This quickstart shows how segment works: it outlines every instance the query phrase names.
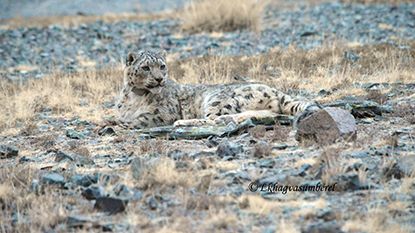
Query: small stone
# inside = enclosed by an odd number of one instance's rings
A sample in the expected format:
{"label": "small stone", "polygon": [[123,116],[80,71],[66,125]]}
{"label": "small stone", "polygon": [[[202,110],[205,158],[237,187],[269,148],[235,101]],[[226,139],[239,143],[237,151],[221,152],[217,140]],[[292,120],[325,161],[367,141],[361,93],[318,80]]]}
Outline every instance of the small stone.
{"label": "small stone", "polygon": [[382,110],[377,106],[368,106],[364,107],[358,107],[354,108],[351,110],[351,114],[356,118],[371,118],[382,115]]}
{"label": "small stone", "polygon": [[351,152],[350,155],[351,156],[354,158],[367,158],[369,156],[369,152],[367,151],[353,151],[355,152]]}
{"label": "small stone", "polygon": [[93,221],[93,219],[87,216],[76,215],[72,215],[67,217],[65,222],[66,222],[67,227],[72,228],[81,228],[85,226],[92,225],[96,226],[94,227],[99,227],[99,225]]}
{"label": "small stone", "polygon": [[10,158],[18,156],[18,152],[19,152],[17,148],[13,146],[0,145],[0,159],[3,159]]}
{"label": "small stone", "polygon": [[19,163],[32,162],[38,162],[38,160],[39,159],[30,157],[24,156],[19,159]]}
{"label": "small stone", "polygon": [[362,186],[363,186],[360,182],[358,175],[359,174],[353,173],[347,173],[343,174],[337,174],[330,177],[330,181],[329,183],[333,185],[335,184],[335,191],[353,191],[358,189]]}
{"label": "small stone", "polygon": [[59,185],[63,186],[65,184],[65,180],[63,176],[61,174],[53,172],[45,174],[44,174],[41,179],[42,183],[46,184],[55,185]]}
{"label": "small stone", "polygon": [[84,139],[85,137],[85,135],[80,132],[77,131],[72,129],[68,129],[66,132],[66,136],[72,139]]}
{"label": "small stone", "polygon": [[176,160],[181,160],[185,157],[188,156],[187,153],[184,152],[178,149],[175,149],[175,150],[168,152],[168,155],[167,156],[172,159],[178,161]]}
{"label": "small stone", "polygon": [[82,191],[81,195],[87,199],[88,200],[96,200],[98,198],[103,197],[105,196],[105,192],[103,188],[100,186],[92,186]]}
{"label": "small stone", "polygon": [[297,172],[296,175],[303,177],[308,173],[305,172],[308,172],[306,171],[312,167],[310,164],[306,163],[304,165],[303,163]]}
{"label": "small stone", "polygon": [[105,127],[103,128],[98,131],[98,134],[101,136],[106,136],[104,135],[111,136],[116,135],[116,133],[114,129],[110,127]]}
{"label": "small stone", "polygon": [[147,204],[151,210],[156,210],[158,206],[158,204],[156,198],[152,196],[151,195],[148,199],[147,197]]}
{"label": "small stone", "polygon": [[143,175],[147,170],[148,169],[147,164],[145,159],[140,157],[136,157],[138,158],[134,158],[131,162],[130,168],[133,176],[133,178],[137,180],[142,178]]}
{"label": "small stone", "polygon": [[336,222],[338,221],[332,220],[334,221],[322,222],[324,221],[313,223],[301,230],[301,233],[341,233],[345,231],[342,231],[340,225]]}
{"label": "small stone", "polygon": [[234,143],[229,142],[228,140],[225,140],[219,144],[217,149],[216,153],[220,158],[224,158],[228,157],[232,158],[243,152],[243,148],[242,145],[238,145]]}
{"label": "small stone", "polygon": [[296,139],[301,142],[311,142],[323,145],[334,143],[337,139],[341,138],[348,139],[356,139],[356,125],[354,117],[347,111],[339,108],[328,107],[315,112],[299,122],[297,128]]}
{"label": "small stone", "polygon": [[332,94],[332,92],[324,89],[321,89],[318,93],[319,96],[327,96]]}
{"label": "small stone", "polygon": [[120,198],[125,199],[131,199],[133,197],[134,193],[134,192],[129,189],[126,185],[122,184],[117,184],[114,188],[113,190],[115,195]]}
{"label": "small stone", "polygon": [[344,59],[353,63],[357,62],[360,58],[360,56],[359,56],[353,52],[351,51],[345,51],[344,54]]}
{"label": "small stone", "polygon": [[95,202],[94,208],[100,211],[105,212],[112,215],[112,214],[116,214],[124,211],[128,202],[117,198],[107,197],[100,197],[96,199],[96,204]]}
{"label": "small stone", "polygon": [[315,31],[305,31],[299,35],[301,36],[299,37],[306,37],[315,35],[318,33]]}
{"label": "small stone", "polygon": [[72,161],[74,161],[74,159],[69,155],[61,151],[58,151],[55,156],[55,162],[59,162],[67,160]]}
{"label": "small stone", "polygon": [[33,179],[31,183],[30,190],[30,191],[35,193],[38,194],[39,194],[40,190],[40,187],[39,180],[35,179]]}
{"label": "small stone", "polygon": [[87,187],[98,182],[98,175],[90,175],[92,174],[82,175],[76,174],[71,177],[71,182],[72,182],[77,185],[85,187]]}
{"label": "small stone", "polygon": [[68,161],[75,162],[76,165],[80,166],[89,165],[93,165],[95,164],[93,160],[90,158],[86,156],[74,153],[61,151],[58,151],[55,156],[55,162],[56,162]]}
{"label": "small stone", "polygon": [[273,159],[263,159],[258,161],[260,169],[261,168],[273,168],[275,165],[275,160]]}

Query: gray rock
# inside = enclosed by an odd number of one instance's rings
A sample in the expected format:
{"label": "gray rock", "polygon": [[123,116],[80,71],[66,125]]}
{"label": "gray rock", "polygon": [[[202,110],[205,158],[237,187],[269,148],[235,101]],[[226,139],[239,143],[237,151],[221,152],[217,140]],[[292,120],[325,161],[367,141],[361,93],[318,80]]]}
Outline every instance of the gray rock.
{"label": "gray rock", "polygon": [[55,156],[55,162],[59,162],[67,160],[70,161],[74,161],[74,158],[69,155],[68,154],[61,151],[58,151]]}
{"label": "gray rock", "polygon": [[334,221],[324,222],[319,222],[313,223],[309,225],[301,230],[301,233],[342,233],[341,227],[337,222],[336,220],[332,220]]}
{"label": "gray rock", "polygon": [[359,158],[363,159],[368,157],[369,156],[369,152],[367,151],[353,151],[355,152],[351,152],[350,155],[351,156],[354,158]]}
{"label": "gray rock", "polygon": [[229,160],[234,158],[235,157],[239,154],[243,152],[243,148],[242,145],[233,143],[225,139],[219,144],[217,150],[216,149],[216,154],[221,158],[225,158]]}
{"label": "gray rock", "polygon": [[133,176],[133,178],[137,180],[142,178],[143,175],[147,170],[148,169],[146,160],[144,158],[138,157],[136,158],[134,158],[131,162],[130,168]]}
{"label": "gray rock", "polygon": [[116,135],[116,133],[114,129],[110,127],[105,127],[103,128],[98,131],[98,134],[101,136],[106,136],[104,135],[111,136]]}
{"label": "gray rock", "polygon": [[172,159],[175,160],[181,160],[186,157],[188,156],[188,154],[178,149],[176,149],[174,150],[169,152],[167,156]]}
{"label": "gray rock", "polygon": [[91,228],[98,229],[103,232],[111,232],[114,230],[112,224],[100,224],[99,222],[88,216],[77,215],[73,215],[67,217],[65,222],[67,227],[77,229],[85,227],[87,229]]}
{"label": "gray rock", "polygon": [[44,174],[41,178],[42,183],[52,185],[59,185],[63,186],[65,184],[65,180],[63,176],[60,174],[55,172],[52,172]]}
{"label": "gray rock", "polygon": [[359,56],[352,51],[345,51],[343,57],[346,60],[353,63],[357,62],[360,58],[360,56]]}
{"label": "gray rock", "polygon": [[95,164],[93,160],[92,159],[85,156],[79,154],[61,151],[58,151],[55,156],[55,161],[58,162],[66,161],[75,162],[76,165],[80,166],[89,165],[93,165]]}
{"label": "gray rock", "polygon": [[351,112],[352,115],[357,118],[371,118],[382,115],[382,110],[377,106],[368,106],[364,107],[357,107],[352,109]]}
{"label": "gray rock", "polygon": [[40,160],[37,158],[30,157],[24,156],[19,159],[19,163],[33,162],[37,162]]}
{"label": "gray rock", "polygon": [[30,191],[35,193],[38,194],[39,194],[40,190],[40,187],[39,180],[35,179],[33,179],[31,183],[30,190]]}
{"label": "gray rock", "polygon": [[81,195],[87,199],[88,200],[95,200],[97,199],[105,196],[105,192],[103,187],[99,186],[92,186],[82,191]]}
{"label": "gray rock", "polygon": [[345,173],[343,174],[337,174],[330,177],[330,184],[336,184],[335,187],[335,191],[354,191],[364,186],[360,183],[358,175],[355,173]]}
{"label": "gray rock", "polygon": [[128,203],[127,201],[116,198],[110,197],[100,197],[96,199],[96,204],[95,202],[94,208],[98,210],[98,211],[105,212],[111,215],[114,214],[116,214],[124,211]]}
{"label": "gray rock", "polygon": [[17,148],[13,146],[0,145],[0,159],[12,158],[18,156],[18,152],[19,152]]}
{"label": "gray rock", "polygon": [[308,169],[309,169],[313,166],[307,163],[304,164],[302,164],[300,168],[299,167],[298,171],[296,171],[294,175],[295,175],[303,177],[308,173],[306,173]]}
{"label": "gray rock", "polygon": [[130,199],[134,196],[134,192],[127,187],[126,185],[122,184],[118,184],[114,187],[113,191],[116,196],[125,200],[129,200]]}
{"label": "gray rock", "polygon": [[275,160],[273,159],[262,159],[258,161],[259,167],[262,168],[273,168],[275,165]]}
{"label": "gray rock", "polygon": [[151,210],[155,210],[157,209],[159,205],[155,197],[153,196],[151,196],[147,198],[146,202],[148,206]]}
{"label": "gray rock", "polygon": [[350,139],[356,139],[356,125],[354,117],[347,111],[339,108],[328,107],[315,112],[305,118],[299,122],[297,126],[296,139],[301,142],[310,142],[325,145],[333,143],[339,138]]}
{"label": "gray rock", "polygon": [[98,182],[98,174],[93,175],[89,174],[85,175],[76,174],[71,177],[71,182],[72,182],[77,185],[85,187],[87,187]]}
{"label": "gray rock", "polygon": [[66,218],[66,223],[68,227],[72,228],[76,227],[77,228],[82,227],[84,224],[92,222],[92,219],[90,217],[84,216],[70,216]]}
{"label": "gray rock", "polygon": [[82,133],[72,129],[68,129],[66,132],[66,136],[72,139],[84,139],[85,137],[86,136]]}

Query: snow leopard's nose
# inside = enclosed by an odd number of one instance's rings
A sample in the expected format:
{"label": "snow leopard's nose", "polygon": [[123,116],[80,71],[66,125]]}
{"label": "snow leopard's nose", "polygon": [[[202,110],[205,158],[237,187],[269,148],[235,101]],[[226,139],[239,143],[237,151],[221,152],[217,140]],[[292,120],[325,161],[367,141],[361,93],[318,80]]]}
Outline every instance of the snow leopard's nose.
{"label": "snow leopard's nose", "polygon": [[161,77],[155,77],[155,80],[159,83],[163,81],[163,78]]}

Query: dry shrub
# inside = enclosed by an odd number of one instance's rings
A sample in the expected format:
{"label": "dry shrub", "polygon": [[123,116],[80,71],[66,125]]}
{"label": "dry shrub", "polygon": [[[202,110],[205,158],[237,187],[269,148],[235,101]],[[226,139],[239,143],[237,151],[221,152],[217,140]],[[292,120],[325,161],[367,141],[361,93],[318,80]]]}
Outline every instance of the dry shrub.
{"label": "dry shrub", "polygon": [[72,113],[92,119],[100,119],[104,115],[101,105],[106,101],[111,101],[113,96],[115,96],[122,81],[121,69],[110,68],[110,69],[69,74],[55,73],[48,76],[40,80],[29,80],[22,84],[13,84],[5,80],[0,81],[0,107],[2,110],[0,113],[0,128],[10,127],[14,127],[19,123],[29,123],[38,113],[46,110],[50,110],[56,114]]}
{"label": "dry shrub", "polygon": [[346,168],[340,159],[341,158],[340,153],[343,150],[335,145],[324,149],[318,159],[314,164],[310,170],[310,173],[317,177],[321,177],[322,182],[325,184],[330,184],[332,176],[339,175],[345,173]]}
{"label": "dry shrub", "polygon": [[348,221],[343,225],[342,230],[346,232],[353,232],[384,233],[388,232],[395,233],[407,233],[411,232],[411,226],[403,224],[395,220],[395,218],[384,208],[377,207],[379,208],[373,208],[368,211],[367,215],[363,216],[357,216],[353,219]]}
{"label": "dry shrub", "polygon": [[152,188],[166,186],[172,187],[179,186],[187,186],[192,180],[185,172],[180,172],[176,169],[176,165],[173,159],[162,157],[162,158],[148,159],[137,158],[133,160],[131,167],[131,174],[134,179],[136,179],[140,186],[146,188]]}
{"label": "dry shrub", "polygon": [[243,30],[247,29],[259,32],[262,18],[262,13],[266,4],[262,1],[252,0],[241,0],[237,1],[233,0],[199,0],[197,1],[192,1],[184,10],[181,16],[183,23],[182,28],[187,31],[194,32],[200,32],[204,31],[208,32],[221,31],[228,31]]}

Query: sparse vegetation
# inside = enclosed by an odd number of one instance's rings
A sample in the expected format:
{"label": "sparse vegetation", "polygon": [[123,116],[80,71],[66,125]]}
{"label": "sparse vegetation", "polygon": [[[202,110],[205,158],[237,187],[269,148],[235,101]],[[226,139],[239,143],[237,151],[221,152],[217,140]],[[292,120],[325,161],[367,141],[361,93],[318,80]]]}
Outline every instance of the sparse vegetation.
{"label": "sparse vegetation", "polygon": [[195,1],[191,1],[185,9],[180,15],[180,17],[183,22],[182,28],[186,31],[194,32],[223,32],[241,30],[248,30],[259,31],[260,29],[263,15],[262,14],[266,5],[265,1],[249,0],[232,1],[222,0],[197,0]]}
{"label": "sparse vegetation", "polygon": [[[37,113],[45,111],[50,111],[54,114],[61,115],[74,113],[87,119],[102,120],[101,116],[105,115],[102,105],[107,101],[112,101],[122,81],[122,76],[121,69],[111,68],[107,70],[93,71],[72,74],[54,73],[40,80],[29,80],[21,84],[12,83],[6,80],[0,80],[0,88],[2,91],[0,95],[0,106],[3,110],[0,115],[0,128],[4,128],[15,127],[18,123],[28,124],[30,125]],[[29,130],[26,126],[25,131]]]}
{"label": "sparse vegetation", "polygon": [[[296,89],[302,89],[314,92],[322,90],[336,90],[330,95],[317,100],[324,102],[329,101],[353,94],[364,95],[361,89],[355,87],[355,83],[370,83],[381,82],[394,83],[398,82],[409,83],[413,81],[415,57],[414,49],[406,50],[384,45],[359,47],[335,46],[309,51],[304,51],[300,49],[276,50],[268,54],[250,57],[210,57],[191,59],[179,62],[170,61],[170,77],[182,83],[222,83],[233,82],[235,76],[246,76],[253,80],[269,84],[289,93]],[[15,127],[17,122],[28,123],[39,112],[49,108],[55,114],[77,115],[100,122],[106,110],[101,105],[106,102],[112,101],[117,94],[122,81],[121,65],[110,69],[67,74],[54,73],[40,80],[33,80],[17,85],[4,80],[0,80],[0,107],[5,110],[0,113],[1,128]],[[352,65],[343,59],[343,52],[351,48],[362,57],[357,63]],[[366,98],[384,101],[384,95],[371,94]],[[411,114],[406,114],[409,118]],[[415,48],[413,44],[411,48]]]}

